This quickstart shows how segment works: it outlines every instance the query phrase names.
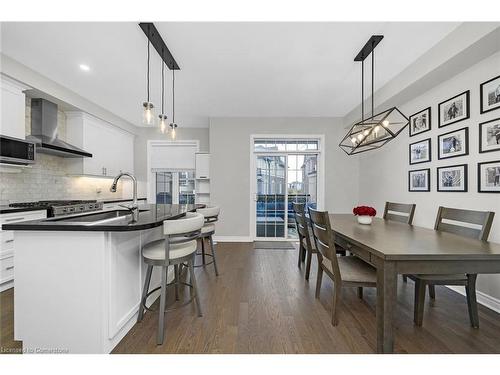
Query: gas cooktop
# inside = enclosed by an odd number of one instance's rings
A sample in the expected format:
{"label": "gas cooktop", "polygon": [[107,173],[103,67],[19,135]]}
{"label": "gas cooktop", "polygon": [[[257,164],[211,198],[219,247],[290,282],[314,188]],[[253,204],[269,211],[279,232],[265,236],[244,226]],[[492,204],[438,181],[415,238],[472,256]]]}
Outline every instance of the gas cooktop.
{"label": "gas cooktop", "polygon": [[49,217],[53,217],[86,212],[99,210],[103,208],[103,203],[95,200],[48,200],[46,201],[29,202],[25,202],[13,203],[9,204],[10,207],[36,207],[42,209],[47,209],[48,215]]}

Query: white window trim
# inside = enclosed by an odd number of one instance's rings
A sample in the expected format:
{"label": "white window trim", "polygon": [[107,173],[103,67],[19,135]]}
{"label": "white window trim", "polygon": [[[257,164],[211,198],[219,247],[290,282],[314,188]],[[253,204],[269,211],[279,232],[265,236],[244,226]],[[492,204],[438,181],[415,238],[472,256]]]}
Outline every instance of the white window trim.
{"label": "white window trim", "polygon": [[[318,174],[317,189],[318,199],[317,206],[319,210],[324,210],[325,204],[325,134],[252,134],[250,137],[250,172],[249,176],[250,186],[250,195],[249,199],[250,215],[249,231],[252,242],[256,240],[256,212],[255,208],[256,186],[255,172],[256,170],[256,155],[263,154],[302,154],[306,153],[314,154],[318,154]],[[318,140],[318,150],[294,151],[254,151],[254,142],[259,139],[280,140],[309,140],[313,139]],[[284,239],[276,239],[279,241]]]}

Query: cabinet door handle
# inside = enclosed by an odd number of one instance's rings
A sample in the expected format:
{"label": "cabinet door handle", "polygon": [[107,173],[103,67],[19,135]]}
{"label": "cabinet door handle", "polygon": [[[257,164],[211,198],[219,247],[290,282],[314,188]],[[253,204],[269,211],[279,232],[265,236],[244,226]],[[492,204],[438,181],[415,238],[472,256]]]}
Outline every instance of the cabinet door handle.
{"label": "cabinet door handle", "polygon": [[9,243],[14,242],[14,239],[8,239],[10,240],[6,240],[5,243]]}
{"label": "cabinet door handle", "polygon": [[5,270],[9,270],[14,269],[14,266],[10,266],[5,268],[7,269]]}
{"label": "cabinet door handle", "polygon": [[19,218],[12,218],[4,220],[7,222],[10,222],[19,220],[23,220],[26,218],[22,217],[17,217]]}

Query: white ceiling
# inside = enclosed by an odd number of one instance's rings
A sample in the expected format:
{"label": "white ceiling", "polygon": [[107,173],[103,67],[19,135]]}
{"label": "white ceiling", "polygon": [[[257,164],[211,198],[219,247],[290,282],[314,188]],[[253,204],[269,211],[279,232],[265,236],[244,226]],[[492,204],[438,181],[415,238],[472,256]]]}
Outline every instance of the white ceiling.
{"label": "white ceiling", "polygon": [[[353,62],[353,58],[372,34],[383,34],[385,38],[376,49],[376,89],[386,83],[458,26],[458,23],[194,23],[156,22],[156,26],[181,68],[176,74],[176,119],[180,126],[201,127],[208,126],[208,118],[220,116],[298,117],[343,116],[360,102],[360,64]],[[2,23],[1,44],[3,53],[99,105],[135,125],[140,126],[142,103],[145,99],[146,55],[147,39],[136,23],[108,23]],[[160,103],[160,59],[152,47],[152,100],[158,110]],[[171,76],[169,71],[166,96],[169,118],[171,111]],[[90,72],[83,72],[78,67],[83,63],[90,66]]]}

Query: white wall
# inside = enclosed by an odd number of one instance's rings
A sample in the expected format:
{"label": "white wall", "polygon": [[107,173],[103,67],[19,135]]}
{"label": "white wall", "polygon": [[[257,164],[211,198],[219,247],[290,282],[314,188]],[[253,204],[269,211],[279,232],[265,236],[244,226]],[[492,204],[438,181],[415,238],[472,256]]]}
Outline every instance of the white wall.
{"label": "white wall", "polygon": [[349,157],[337,146],[345,131],[341,125],[341,119],[337,118],[211,118],[210,123],[211,183],[211,203],[221,205],[222,211],[216,235],[248,238],[250,234],[250,200],[250,135],[255,134],[306,134],[325,135],[325,162],[326,166],[325,177],[325,209],[334,212],[350,212],[352,208],[358,201],[358,159]]}
{"label": "white wall", "polygon": [[[410,138],[405,130],[400,136],[379,150],[360,155],[360,203],[372,205],[381,213],[386,200],[397,202],[413,203],[417,205],[414,221],[415,225],[432,228],[439,205],[468,209],[487,210],[497,212],[490,235],[490,241],[500,243],[500,194],[477,193],[477,163],[483,161],[500,160],[500,152],[479,154],[478,123],[500,117],[500,110],[480,115],[479,98],[479,84],[500,74],[500,53],[497,53],[428,91],[424,94],[402,105],[400,109],[408,116],[430,106],[432,110],[432,130]],[[454,96],[466,90],[470,90],[470,119],[459,122],[442,128],[438,128],[438,103]],[[469,127],[469,155],[445,160],[437,160],[437,135],[464,127]],[[436,192],[436,167],[468,163],[468,193]],[[408,144],[431,137],[432,162],[409,166],[408,158]],[[431,192],[408,192],[408,169],[431,168]],[[478,290],[496,298],[500,298],[500,275],[481,275],[478,279]]]}

